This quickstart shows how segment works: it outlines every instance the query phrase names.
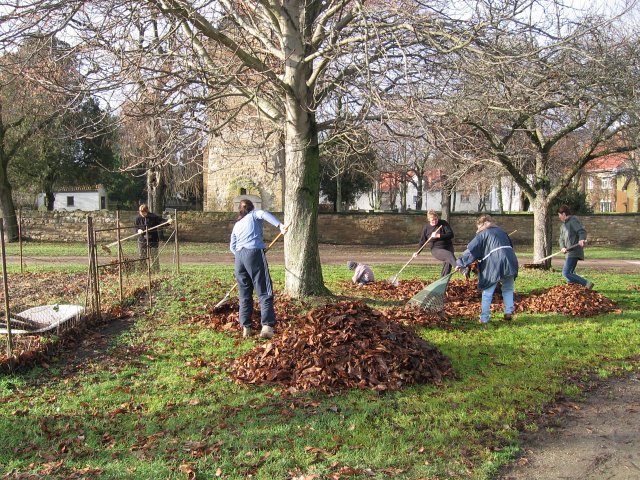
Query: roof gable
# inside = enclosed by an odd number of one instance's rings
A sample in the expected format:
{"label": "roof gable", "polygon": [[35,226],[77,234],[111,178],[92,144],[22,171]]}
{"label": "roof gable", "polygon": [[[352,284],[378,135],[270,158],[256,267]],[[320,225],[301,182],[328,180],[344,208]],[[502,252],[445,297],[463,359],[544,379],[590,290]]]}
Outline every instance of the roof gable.
{"label": "roof gable", "polygon": [[608,155],[594,159],[588,162],[584,168],[588,171],[612,171],[610,170],[621,168],[624,164],[628,158],[627,154],[619,153]]}

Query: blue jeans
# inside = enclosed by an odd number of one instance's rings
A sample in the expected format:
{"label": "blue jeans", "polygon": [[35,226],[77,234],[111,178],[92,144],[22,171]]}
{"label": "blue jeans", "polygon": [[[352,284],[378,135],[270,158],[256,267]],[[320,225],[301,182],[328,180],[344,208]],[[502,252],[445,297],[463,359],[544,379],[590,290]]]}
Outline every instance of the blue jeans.
{"label": "blue jeans", "polygon": [[577,257],[566,257],[562,272],[563,276],[567,279],[568,283],[576,283],[586,287],[588,281],[582,277],[574,273],[576,267],[579,260]]}
{"label": "blue jeans", "polygon": [[[501,279],[502,287],[502,295],[504,303],[504,314],[512,314],[514,310],[514,293],[515,285],[514,287],[515,276],[506,276]],[[482,291],[482,308],[480,318],[481,323],[488,323],[490,315],[490,308],[493,296],[497,283],[496,283]]]}

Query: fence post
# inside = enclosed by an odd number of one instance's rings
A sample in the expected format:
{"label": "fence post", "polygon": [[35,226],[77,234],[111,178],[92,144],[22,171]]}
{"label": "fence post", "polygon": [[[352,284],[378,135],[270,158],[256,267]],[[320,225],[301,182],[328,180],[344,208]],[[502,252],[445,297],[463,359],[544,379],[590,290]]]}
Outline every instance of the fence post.
{"label": "fence post", "polygon": [[0,218],[0,247],[2,259],[2,271],[4,295],[4,305],[6,322],[7,338],[7,356],[10,370],[13,371],[13,354],[12,337],[10,319],[10,313],[7,270],[6,261],[5,241],[4,236],[4,219]]}
{"label": "fence post", "polygon": [[174,248],[176,263],[176,272],[179,276],[180,272],[180,261],[179,252],[178,229],[178,210],[174,208],[174,243],[175,247]]}

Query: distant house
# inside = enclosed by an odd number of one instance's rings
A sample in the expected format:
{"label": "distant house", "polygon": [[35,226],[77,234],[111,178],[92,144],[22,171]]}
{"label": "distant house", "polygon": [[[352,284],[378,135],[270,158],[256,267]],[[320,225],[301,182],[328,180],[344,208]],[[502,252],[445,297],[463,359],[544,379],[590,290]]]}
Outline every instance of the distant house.
{"label": "distant house", "polygon": [[[502,194],[502,203],[504,211],[520,211],[520,189],[510,177],[503,177],[499,189],[497,181],[483,182],[470,181],[465,183],[461,182],[452,193],[451,204],[451,212],[468,212],[489,211],[496,212],[500,210],[499,198]],[[401,196],[405,195],[405,205],[408,210],[416,210],[418,203],[418,196],[416,188],[412,182],[408,181],[401,182],[396,174],[383,174],[372,191],[362,195],[355,201],[355,208],[359,210],[375,210],[390,211],[401,210],[402,206]],[[421,206],[420,210],[425,211],[430,209],[441,210],[442,186],[442,170],[430,170],[424,174]]]}
{"label": "distant house", "polygon": [[[79,210],[86,211],[104,210],[108,208],[108,199],[106,190],[102,184],[97,185],[70,187],[62,188],[54,193],[54,210],[71,211]],[[37,197],[37,205],[38,209],[45,209],[45,193],[40,193]]]}
{"label": "distant house", "polygon": [[638,187],[637,182],[630,173],[631,169],[627,165],[629,158],[628,154],[613,154],[592,160],[585,166],[582,184],[588,201],[594,212],[615,212],[622,213],[639,211]]}

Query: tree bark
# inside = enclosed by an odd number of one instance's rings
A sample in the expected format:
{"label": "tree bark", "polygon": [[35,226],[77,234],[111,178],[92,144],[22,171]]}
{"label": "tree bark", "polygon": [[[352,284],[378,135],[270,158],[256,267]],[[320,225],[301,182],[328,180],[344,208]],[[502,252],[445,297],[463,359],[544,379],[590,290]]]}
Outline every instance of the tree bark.
{"label": "tree bark", "polygon": [[5,159],[3,153],[0,153],[0,210],[4,223],[5,242],[14,242],[18,240],[18,225],[14,202],[12,196],[12,188],[7,175],[7,171],[8,163]]}
{"label": "tree bark", "polygon": [[[534,235],[533,256],[534,260],[543,258],[547,256],[551,253],[550,223],[549,208],[549,200],[542,192],[538,192],[538,194],[532,203],[533,208],[534,228]],[[551,266],[551,259],[544,261],[547,268]]]}

